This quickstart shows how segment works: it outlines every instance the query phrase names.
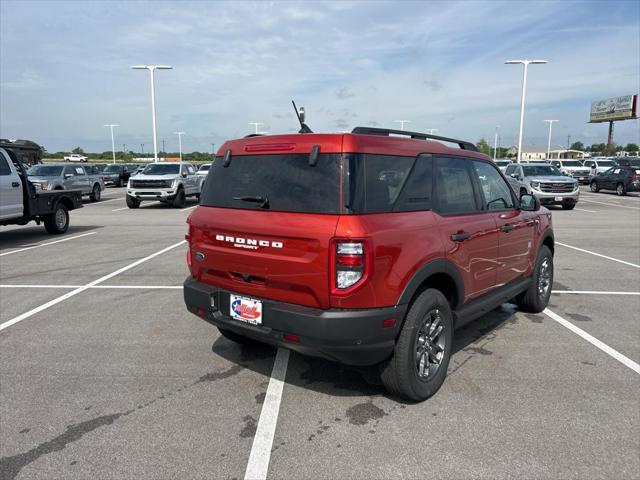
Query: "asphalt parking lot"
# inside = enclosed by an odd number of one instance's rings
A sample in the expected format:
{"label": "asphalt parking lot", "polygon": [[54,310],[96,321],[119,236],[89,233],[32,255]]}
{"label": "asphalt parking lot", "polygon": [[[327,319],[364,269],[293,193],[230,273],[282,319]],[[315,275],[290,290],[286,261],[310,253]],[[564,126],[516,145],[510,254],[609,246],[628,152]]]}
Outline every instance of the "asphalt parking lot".
{"label": "asphalt parking lot", "polygon": [[376,377],[376,369],[356,369],[298,355],[279,352],[275,370],[276,350],[268,347],[241,347],[221,337],[216,329],[186,312],[180,287],[186,275],[185,222],[193,203],[182,211],[151,202],[134,211],[126,208],[123,189],[108,188],[101,201],[71,213],[71,229],[61,237],[47,236],[42,226],[4,227],[0,232],[0,478],[240,478],[267,473],[268,478],[640,478],[640,195],[591,194],[584,186],[580,202],[574,211],[552,210],[556,239],[554,292],[547,312],[535,315],[520,313],[509,303],[457,332],[455,348],[445,385],[432,399],[419,404],[401,403],[387,396]]}

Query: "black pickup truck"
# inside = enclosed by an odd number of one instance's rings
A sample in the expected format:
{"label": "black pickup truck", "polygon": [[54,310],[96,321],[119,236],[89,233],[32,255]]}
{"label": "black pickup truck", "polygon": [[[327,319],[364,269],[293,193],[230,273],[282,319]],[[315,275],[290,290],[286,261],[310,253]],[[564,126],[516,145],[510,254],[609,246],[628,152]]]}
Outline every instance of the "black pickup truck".
{"label": "black pickup truck", "polygon": [[42,221],[46,229],[50,234],[59,234],[67,231],[69,224],[69,211],[82,207],[82,194],[80,190],[45,191],[38,189],[28,180],[27,169],[22,160],[21,146],[3,140],[0,144],[0,225],[8,225],[12,224],[25,225],[31,221],[35,221],[39,225]]}

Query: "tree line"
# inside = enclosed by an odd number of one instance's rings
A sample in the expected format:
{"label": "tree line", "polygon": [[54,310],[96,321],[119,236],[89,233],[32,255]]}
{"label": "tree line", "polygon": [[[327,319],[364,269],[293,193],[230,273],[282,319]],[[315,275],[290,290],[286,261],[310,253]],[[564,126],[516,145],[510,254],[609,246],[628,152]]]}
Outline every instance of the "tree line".
{"label": "tree line", "polygon": [[[577,141],[570,145],[570,150],[577,150],[591,153],[593,155],[604,155],[607,145],[604,143],[593,144],[589,146],[585,146],[583,142]],[[638,145],[634,143],[628,143],[627,146],[614,144],[612,149],[617,153],[625,151],[632,155],[638,155],[640,149]],[[485,138],[481,138],[476,145],[479,151],[488,155],[493,156],[495,150],[489,144]],[[508,152],[510,148],[498,147],[496,153],[496,158],[508,158],[516,156],[514,155],[509,155]]]}
{"label": "tree line", "polygon": [[[96,160],[113,161],[113,154],[111,150],[102,152],[86,152],[80,147],[76,147],[70,153],[85,155],[91,160]],[[116,161],[127,162],[131,162],[136,158],[146,158],[153,159],[153,154],[148,153],[142,154],[138,152],[128,151],[115,151]],[[195,151],[197,152],[182,153],[183,161],[190,162],[210,162],[214,159],[211,153]],[[43,159],[61,159],[69,153],[61,151],[55,152],[44,151]],[[173,157],[180,157],[179,152],[158,152],[158,158]]]}

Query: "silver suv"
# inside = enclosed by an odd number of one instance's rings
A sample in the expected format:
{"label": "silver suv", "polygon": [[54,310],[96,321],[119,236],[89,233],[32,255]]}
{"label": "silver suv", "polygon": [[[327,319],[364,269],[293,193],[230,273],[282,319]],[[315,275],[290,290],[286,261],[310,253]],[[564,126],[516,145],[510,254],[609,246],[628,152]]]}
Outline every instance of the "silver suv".
{"label": "silver suv", "polygon": [[195,197],[199,200],[203,177],[196,174],[195,169],[192,164],[183,162],[169,163],[160,162],[147,165],[142,172],[130,178],[127,185],[126,203],[129,208],[138,208],[143,200],[154,200],[169,203],[178,208],[184,207],[187,197]]}
{"label": "silver suv", "polygon": [[534,164],[520,163],[507,166],[505,174],[515,191],[519,192],[519,196],[525,193],[530,193],[537,197],[542,205],[561,205],[563,209],[572,210],[578,202],[580,193],[579,185],[577,180],[560,172],[555,166],[547,164]]}

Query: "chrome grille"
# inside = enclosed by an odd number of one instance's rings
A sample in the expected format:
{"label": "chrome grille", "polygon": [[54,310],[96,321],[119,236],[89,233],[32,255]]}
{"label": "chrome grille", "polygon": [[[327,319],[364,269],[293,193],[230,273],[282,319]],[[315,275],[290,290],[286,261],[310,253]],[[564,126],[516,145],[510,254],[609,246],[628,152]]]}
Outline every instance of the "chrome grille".
{"label": "chrome grille", "polygon": [[137,180],[131,179],[131,188],[168,188],[172,186],[172,180]]}
{"label": "chrome grille", "polygon": [[559,183],[561,182],[555,183],[550,182],[548,183],[540,183],[540,189],[542,192],[555,193],[566,193],[574,191],[574,184],[566,182]]}

